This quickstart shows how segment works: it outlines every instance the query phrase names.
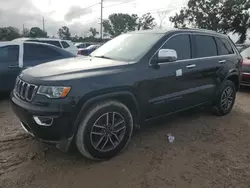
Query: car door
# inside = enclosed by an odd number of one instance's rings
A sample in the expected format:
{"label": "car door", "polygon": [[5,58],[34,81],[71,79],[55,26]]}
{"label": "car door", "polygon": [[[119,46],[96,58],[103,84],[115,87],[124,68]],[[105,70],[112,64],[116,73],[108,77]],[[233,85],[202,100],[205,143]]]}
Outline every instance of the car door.
{"label": "car door", "polygon": [[190,88],[186,94],[186,105],[191,106],[208,102],[212,100],[216,91],[218,83],[218,72],[223,68],[223,64],[222,60],[220,56],[218,56],[218,51],[214,36],[203,34],[194,33],[192,36],[193,52],[193,59],[190,61],[185,63],[183,78],[188,86]]}
{"label": "car door", "polygon": [[146,118],[152,118],[170,113],[175,112],[182,109],[187,107],[186,103],[186,94],[189,90],[188,91],[189,87],[184,77],[186,73],[185,70],[188,63],[192,57],[190,33],[182,34],[177,34],[167,39],[163,44],[161,48],[157,51],[152,59],[157,59],[158,51],[161,49],[174,49],[177,53],[177,61],[169,62],[163,62],[159,63],[157,67],[151,67],[147,75],[151,78],[148,80],[146,85],[148,94],[147,93],[148,101],[148,106],[146,114]]}
{"label": "car door", "polygon": [[24,43],[24,51],[23,64],[23,68],[26,68],[34,66],[51,61],[57,60],[62,58],[62,54],[60,53],[55,49],[56,47],[51,46],[44,44],[28,43]]}
{"label": "car door", "polygon": [[16,78],[20,71],[21,70],[19,66],[19,59],[20,49],[19,45],[7,45],[5,46],[1,46],[0,49],[0,91],[2,92],[7,91],[11,91],[14,87]]}

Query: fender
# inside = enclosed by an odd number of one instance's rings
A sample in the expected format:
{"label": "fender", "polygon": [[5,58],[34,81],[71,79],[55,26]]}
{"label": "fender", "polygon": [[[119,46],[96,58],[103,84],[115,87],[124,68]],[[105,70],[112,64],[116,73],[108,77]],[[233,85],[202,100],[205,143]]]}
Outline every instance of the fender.
{"label": "fender", "polygon": [[88,107],[89,108],[94,102],[108,98],[110,98],[118,96],[130,96],[134,102],[136,106],[137,117],[139,117],[136,119],[139,119],[140,115],[138,100],[137,102],[135,95],[128,91],[118,91],[120,92],[115,92],[99,95],[91,98],[86,101],[81,108],[74,123],[72,131],[71,138],[73,138],[75,134],[82,119],[82,116]]}

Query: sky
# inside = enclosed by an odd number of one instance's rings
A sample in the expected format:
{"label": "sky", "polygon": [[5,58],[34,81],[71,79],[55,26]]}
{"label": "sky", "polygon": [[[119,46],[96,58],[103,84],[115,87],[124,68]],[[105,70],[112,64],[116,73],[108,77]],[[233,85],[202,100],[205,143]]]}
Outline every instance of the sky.
{"label": "sky", "polygon": [[[59,28],[64,25],[68,26],[73,35],[84,36],[88,36],[88,29],[91,27],[95,27],[98,31],[100,27],[100,0],[29,0],[0,0],[0,27],[13,26],[22,30],[23,26],[26,28],[37,27],[43,28],[42,19],[44,16],[45,22],[45,29],[50,36],[56,36]],[[136,12],[139,16],[150,11],[156,19],[156,21],[159,25],[161,18],[163,21],[162,28],[171,26],[168,18],[180,10],[187,2],[187,0],[103,0],[103,15],[104,19],[113,13],[127,13],[131,14]]]}

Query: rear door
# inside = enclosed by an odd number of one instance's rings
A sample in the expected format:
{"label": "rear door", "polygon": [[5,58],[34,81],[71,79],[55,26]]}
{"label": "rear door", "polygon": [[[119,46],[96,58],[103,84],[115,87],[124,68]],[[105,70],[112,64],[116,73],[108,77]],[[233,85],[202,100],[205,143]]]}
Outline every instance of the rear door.
{"label": "rear door", "polygon": [[214,37],[209,35],[201,34],[196,34],[196,33],[192,35],[193,57],[191,61],[185,63],[185,65],[182,80],[188,85],[186,97],[186,106],[192,106],[210,101],[214,95],[216,91],[216,87],[218,84],[218,73],[223,66],[223,59],[218,55],[218,51],[216,42]]}
{"label": "rear door", "polygon": [[24,48],[23,67],[25,68],[34,66],[51,61],[57,60],[63,58],[62,54],[58,52],[55,48],[55,47],[47,45],[31,43],[24,43]]}
{"label": "rear door", "polygon": [[8,46],[4,46],[0,47],[0,91],[11,91],[14,87],[16,78],[20,71],[19,62],[20,46],[18,45],[6,45]]}

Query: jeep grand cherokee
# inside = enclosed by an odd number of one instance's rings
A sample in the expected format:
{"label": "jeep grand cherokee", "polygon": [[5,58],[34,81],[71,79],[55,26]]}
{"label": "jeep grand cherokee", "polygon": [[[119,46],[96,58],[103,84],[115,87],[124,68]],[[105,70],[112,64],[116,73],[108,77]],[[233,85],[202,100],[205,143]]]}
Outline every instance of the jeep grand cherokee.
{"label": "jeep grand cherokee", "polygon": [[227,36],[212,31],[192,29],[177,29],[165,31],[139,31],[121,35],[106,43],[87,57],[81,57],[55,61],[24,70],[17,79],[15,88],[11,95],[13,110],[19,118],[24,129],[36,138],[46,142],[56,143],[57,147],[66,152],[71,143],[75,143],[81,154],[87,158],[103,160],[113,157],[123,150],[129,141],[134,128],[144,122],[170,114],[196,107],[209,104],[218,115],[227,115],[233,107],[237,90],[239,86],[240,72],[242,58],[233,43]]}

